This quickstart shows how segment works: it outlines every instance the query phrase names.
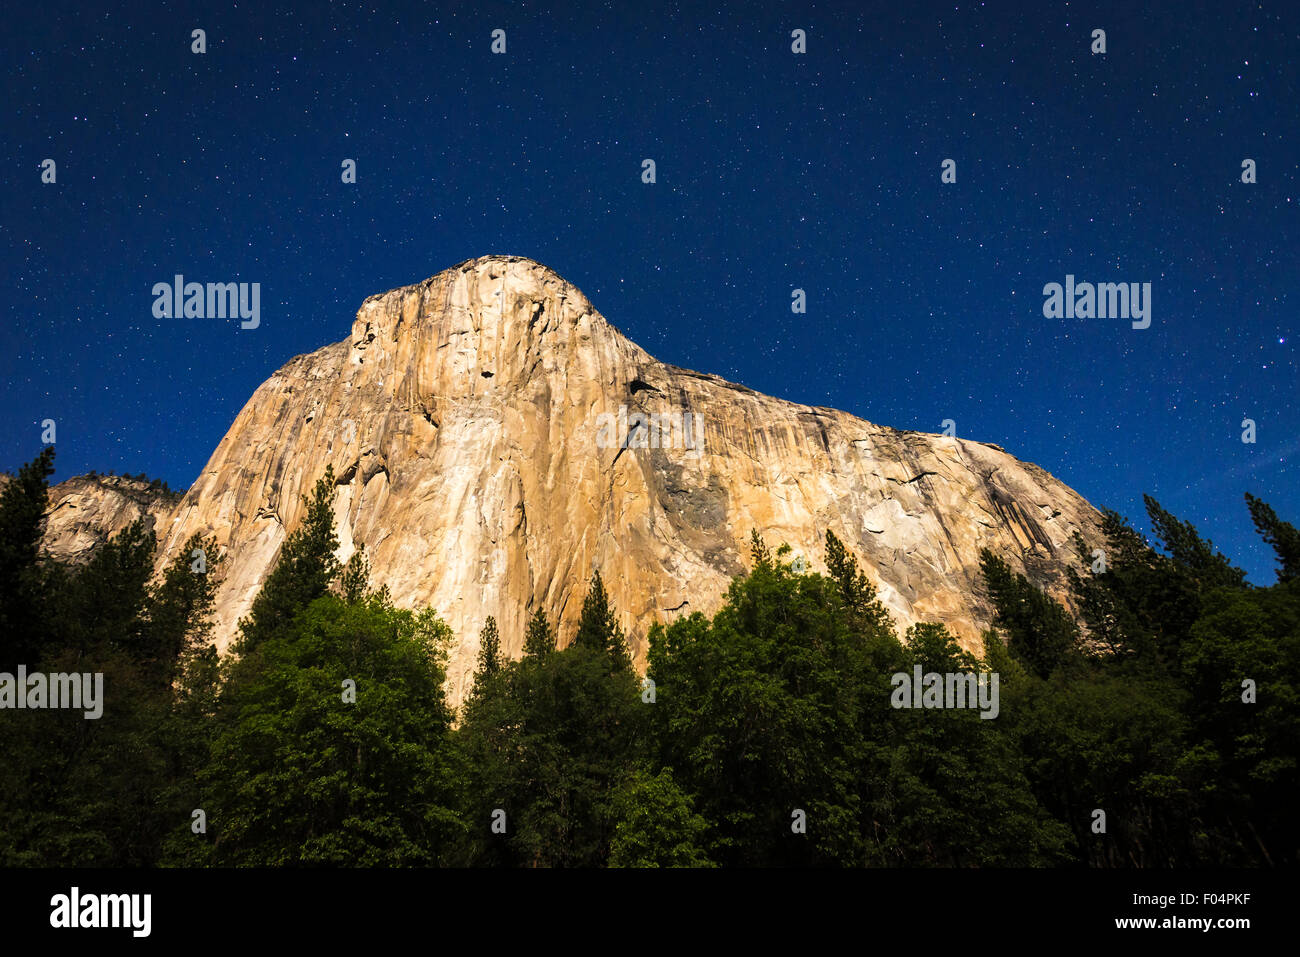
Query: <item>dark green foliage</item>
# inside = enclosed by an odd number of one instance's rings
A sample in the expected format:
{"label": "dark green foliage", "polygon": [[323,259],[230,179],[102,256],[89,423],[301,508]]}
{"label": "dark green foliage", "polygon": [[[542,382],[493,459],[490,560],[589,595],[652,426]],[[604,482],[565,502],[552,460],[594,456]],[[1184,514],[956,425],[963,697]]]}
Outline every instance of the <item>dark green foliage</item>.
{"label": "dark green foliage", "polygon": [[875,588],[863,572],[859,570],[856,561],[834,534],[828,530],[826,534],[826,561],[830,576],[838,585],[842,602],[847,613],[853,617],[855,626],[860,630],[877,633],[892,633],[893,624],[888,612],[877,597]]}
{"label": "dark green foliage", "polygon": [[1137,660],[1147,667],[1158,666],[1164,652],[1175,647],[1195,619],[1197,602],[1195,585],[1168,558],[1156,552],[1120,515],[1104,509],[1102,525],[1105,540],[1100,549],[1106,562],[1105,572],[1091,573],[1092,551],[1076,533],[1075,540],[1077,556],[1085,571],[1066,570],[1083,622],[1093,639],[1114,652]]}
{"label": "dark green foliage", "polygon": [[[385,590],[367,591],[369,566],[362,549],[341,569],[333,555],[337,543],[332,520],[333,477],[330,469],[316,484],[303,524],[287,539],[279,560],[243,625],[238,655],[221,670],[209,648],[189,654],[178,691],[177,721],[187,734],[188,754],[200,762],[198,788],[189,799],[207,812],[211,829],[203,836],[178,827],[168,842],[168,860],[178,863],[233,864],[429,865],[450,856],[463,831],[455,812],[461,773],[451,735],[452,715],[442,694],[450,631],[430,609],[418,614],[393,608]],[[338,595],[328,591],[337,579]]]}
{"label": "dark green foliage", "polygon": [[502,662],[499,634],[495,618],[489,615],[480,634],[479,644],[478,665],[475,675],[475,682],[489,680],[501,670]]}
{"label": "dark green foliage", "polygon": [[[1164,553],[1153,548],[1117,514],[1108,510],[1103,512],[1105,572],[1089,576],[1070,572],[1071,584],[1079,601],[1084,624],[1105,644],[1140,659],[1146,667],[1157,667],[1178,658],[1179,648],[1202,611],[1202,602],[1213,588],[1245,588],[1244,573],[1213,549],[1212,543],[1202,539],[1194,527],[1165,511],[1154,499],[1146,495],[1145,502],[1152,529]],[[1076,546],[1081,562],[1089,564],[1088,549],[1076,536]]]}
{"label": "dark green foliage", "polygon": [[1006,633],[1011,653],[1041,677],[1048,677],[1075,649],[1079,638],[1077,626],[1061,606],[1029,582],[1024,575],[1013,573],[1004,561],[985,548],[980,555],[981,569],[995,613],[995,624]]}
{"label": "dark green foliage", "polygon": [[[576,644],[541,658],[530,656],[508,664],[468,702],[462,734],[474,775],[464,817],[471,832],[466,863],[507,863],[524,866],[603,866],[608,860],[614,824],[607,805],[610,792],[634,766],[635,750],[643,715],[636,679],[630,668],[611,673],[607,652]],[[492,813],[497,807],[507,812],[507,834],[494,836],[489,829]]]}
{"label": "dark green foliage", "polygon": [[[661,692],[653,711],[659,760],[695,800],[695,810],[711,823],[707,852],[722,865],[1041,864],[1057,860],[1063,835],[1038,806],[1019,767],[1019,757],[997,728],[974,712],[898,711],[891,706],[891,676],[919,663],[942,670],[978,668],[937,625],[914,629],[905,647],[876,615],[862,613],[877,601],[853,559],[828,536],[828,564],[835,578],[795,574],[755,536],[750,549],[756,565],[748,576],[733,582],[726,604],[711,621],[698,614],[651,632],[650,671]],[[807,834],[792,833],[792,814],[806,812]]]}
{"label": "dark green foliage", "polygon": [[[1204,610],[1181,649],[1180,676],[1190,695],[1189,717],[1197,753],[1204,763],[1203,792],[1224,837],[1231,834],[1232,859],[1244,864],[1259,863],[1256,853],[1268,864],[1300,864],[1300,829],[1294,814],[1295,796],[1300,790],[1300,594],[1290,582],[1267,589],[1219,589],[1204,602]],[[1252,683],[1256,700],[1248,704],[1246,682]]]}
{"label": "dark green foliage", "polygon": [[1214,550],[1212,542],[1202,539],[1191,523],[1180,520],[1160,507],[1159,503],[1150,496],[1143,496],[1154,535],[1174,563],[1189,573],[1199,588],[1228,587],[1239,587],[1244,584],[1245,573],[1231,564],[1225,557]]}
{"label": "dark green foliage", "polygon": [[[0,711],[0,858],[0,864],[56,866],[139,866],[158,862],[164,836],[188,810],[174,784],[192,778],[198,753],[175,718],[172,680],[180,660],[195,653],[197,643],[205,637],[213,587],[210,579],[191,576],[188,553],[179,556],[156,587],[151,586],[153,535],[138,521],[101,546],[84,567],[67,569],[51,563],[45,568],[47,640],[41,660],[26,662],[31,671],[102,674],[102,716],[87,720],[83,710]],[[215,545],[195,537],[186,548],[208,546],[217,565]]]}
{"label": "dark green foliage", "polygon": [[354,604],[363,599],[367,593],[370,570],[370,564],[362,544],[354,553],[341,571],[339,581],[339,592],[344,601],[350,604]]}
{"label": "dark green foliage", "polygon": [[[786,545],[773,550],[751,535],[752,571],[734,580],[720,609],[651,628],[645,686],[631,668],[626,640],[600,574],[594,574],[574,640],[562,651],[544,608],[532,613],[519,662],[505,659],[495,619],[484,621],[474,682],[456,729],[443,693],[450,632],[432,611],[401,611],[370,587],[364,550],[339,569],[332,518],[333,475],[325,473],[243,626],[236,655],[217,656],[208,621],[222,561],[215,541],[194,536],[154,581],[154,539],[143,521],[122,530],[79,567],[66,567],[38,553],[52,451],[46,450],[0,493],[0,648],[35,670],[104,673],[104,717],[87,721],[78,711],[0,710],[0,866],[297,865],[451,865],[592,867],[829,866],[1259,866],[1300,864],[1293,795],[1300,792],[1300,541],[1294,527],[1249,495],[1250,518],[1279,557],[1278,585],[1256,589],[1192,527],[1148,500],[1154,548],[1114,512],[1103,513],[1103,542],[1074,541],[1080,566],[1067,572],[1082,625],[997,555],[979,556],[998,629],[985,633],[982,659],[962,649],[941,625],[917,624],[900,639],[871,582],[843,541],[826,533],[826,576],[794,571]],[[986,720],[979,709],[897,707],[896,693],[917,666],[926,674],[997,673],[998,717]],[[207,812],[207,833],[190,830],[193,809]],[[1093,810],[1106,810],[1107,833],[1093,833]]]}
{"label": "dark green foliage", "polygon": [[153,593],[149,609],[149,623],[140,639],[135,655],[163,687],[170,687],[186,655],[207,644],[218,577],[222,561],[216,540],[196,533],[185,544],[164,573],[163,581]]}
{"label": "dark green foliage", "polygon": [[[266,638],[255,655],[233,668],[217,703],[217,731],[208,761],[199,773],[194,805],[208,812],[209,834],[193,835],[186,826],[170,841],[175,860],[223,865],[429,865],[448,852],[461,827],[453,811],[455,766],[450,740],[451,715],[441,694],[449,629],[429,610],[418,615],[392,608],[380,595],[350,605],[335,595],[324,595],[297,616],[291,628]],[[346,701],[347,680],[355,682],[355,702]]]}
{"label": "dark green foliage", "polygon": [[1300,532],[1291,524],[1280,520],[1272,508],[1266,503],[1247,493],[1245,497],[1252,520],[1257,530],[1266,543],[1274,549],[1280,566],[1277,573],[1279,582],[1293,581],[1300,577]]}
{"label": "dark green foliage", "polygon": [[340,571],[335,553],[338,543],[333,524],[332,505],[335,485],[332,467],[327,467],[324,476],[317,481],[310,499],[304,495],[306,513],[299,527],[286,538],[274,568],[254,602],[248,616],[240,622],[239,653],[247,653],[255,649],[265,640],[291,624],[294,616],[326,592]]}
{"label": "dark green foliage", "polygon": [[670,769],[664,768],[656,776],[639,770],[632,773],[615,789],[610,798],[612,814],[616,822],[609,863],[610,867],[714,867],[702,848],[709,822],[694,812],[692,799],[675,784]]}
{"label": "dark green foliage", "polygon": [[[465,864],[569,867],[606,865],[616,822],[608,796],[632,770],[645,721],[637,680],[630,666],[615,613],[598,574],[593,579],[577,636],[567,649],[555,650],[544,613],[537,612],[530,623],[524,658],[501,663],[483,673],[467,702],[460,737],[472,772],[463,816],[470,832],[463,854]],[[491,833],[492,814],[498,809],[506,813],[506,834]]]}
{"label": "dark green foliage", "polygon": [[527,627],[523,652],[525,657],[543,658],[556,650],[556,644],[554,632],[543,610],[538,609],[531,618]]}
{"label": "dark green foliage", "polygon": [[1004,674],[1014,682],[1026,673],[993,653],[983,663],[961,649],[941,625],[919,624],[908,630],[902,671],[909,674],[918,663],[924,672],[951,673],[991,672],[999,675],[999,712],[997,718],[983,719],[978,711],[953,709],[895,711],[891,735],[876,733],[875,750],[878,761],[873,791],[882,795],[876,803],[877,828],[883,830],[884,863],[911,866],[1041,866],[1062,863],[1067,859],[1068,830],[1045,810],[1032,786],[1022,743],[1004,712],[1008,704],[1001,696],[1001,679]]}
{"label": "dark green foliage", "polygon": [[[1032,681],[1010,716],[1029,762],[1034,789],[1046,807],[1073,832],[1073,853],[1093,866],[1169,866],[1196,853],[1196,830],[1182,738],[1186,723],[1180,711],[1177,690],[1159,682],[1100,670],[1087,676],[1055,674],[1047,681]],[[1107,834],[1099,835],[1092,832],[1094,808],[1107,812]]]}
{"label": "dark green foliage", "polygon": [[152,657],[149,615],[150,589],[156,540],[153,532],[147,528],[144,519],[138,519],[93,552],[86,565],[58,576],[52,576],[58,596],[57,610],[54,617],[61,647],[88,651],[101,648],[125,651],[143,661]]}
{"label": "dark green foliage", "polygon": [[35,459],[20,468],[17,475],[5,483],[0,491],[0,670],[11,671],[18,663],[31,664],[37,660],[50,636],[40,608],[47,599],[46,575],[38,564],[42,520],[47,507],[49,476],[53,474],[54,447],[47,445]]}
{"label": "dark green foliage", "polygon": [[[180,493],[173,490],[165,480],[159,478],[149,479],[143,472],[137,479],[142,482],[147,482],[149,490],[158,492],[170,499],[180,498]],[[87,474],[92,478],[98,477],[93,471]]]}
{"label": "dark green foliage", "polygon": [[[1148,545],[1114,513],[1105,513],[1107,571],[1070,577],[1088,631],[1108,653],[1067,678],[1034,692],[1043,704],[1024,709],[1027,742],[1035,756],[1036,784],[1048,805],[1074,828],[1081,857],[1094,864],[1154,866],[1299,863],[1300,830],[1282,807],[1300,784],[1295,767],[1300,750],[1300,598],[1285,578],[1271,589],[1254,588],[1187,523],[1175,519],[1148,498],[1153,528],[1167,555]],[[1246,499],[1259,532],[1278,550],[1284,571],[1289,526],[1255,499]],[[1103,841],[1087,829],[1083,817],[1088,803],[1125,810]],[[1257,690],[1257,702],[1244,701],[1247,681]],[[1078,541],[1079,556],[1086,562],[1087,549]]]}
{"label": "dark green foliage", "polygon": [[[649,673],[658,685],[657,703],[651,707],[659,765],[671,767],[679,784],[695,797],[695,810],[711,823],[708,855],[722,866],[783,864],[852,863],[862,858],[856,778],[864,759],[857,718],[870,662],[856,658],[860,645],[839,614],[839,587],[821,576],[796,576],[755,537],[750,548],[755,565],[749,576],[732,583],[726,604],[711,621],[697,613],[650,634]],[[812,823],[806,836],[791,833],[792,813],[803,809]]]}
{"label": "dark green foliage", "polygon": [[0,710],[0,862],[0,866],[126,867],[156,864],[164,834],[184,811],[168,802],[167,784],[172,767],[168,742],[169,694],[160,694],[154,681],[123,651],[104,646],[91,652],[72,650],[45,657],[41,668],[54,672],[98,672],[103,674],[103,715],[97,720],[84,719],[82,710]]}
{"label": "dark green foliage", "polygon": [[584,602],[578,629],[572,644],[603,653],[609,659],[611,671],[630,670],[631,662],[624,635],[606,591],[600,574],[597,570],[592,576],[589,590]]}

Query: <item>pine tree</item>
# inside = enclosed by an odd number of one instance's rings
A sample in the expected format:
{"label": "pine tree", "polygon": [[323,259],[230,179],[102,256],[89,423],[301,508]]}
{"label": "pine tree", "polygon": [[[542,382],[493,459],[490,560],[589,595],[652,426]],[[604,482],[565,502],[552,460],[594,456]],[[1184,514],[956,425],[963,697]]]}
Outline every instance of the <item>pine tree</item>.
{"label": "pine tree", "polygon": [[995,609],[995,624],[1007,633],[1009,651],[1042,677],[1047,677],[1074,649],[1078,640],[1078,627],[1061,606],[1021,575],[1012,572],[1008,565],[989,550],[984,548],[981,552],[980,565],[990,597]]}
{"label": "pine tree", "polygon": [[342,571],[340,577],[340,591],[344,601],[350,604],[355,604],[363,599],[367,592],[370,569],[370,564],[362,544],[348,561]]}
{"label": "pine tree", "polygon": [[1227,558],[1215,550],[1211,541],[1202,539],[1195,527],[1189,522],[1180,520],[1162,508],[1154,498],[1144,495],[1144,500],[1153,533],[1175,563],[1189,572],[1200,588],[1221,587],[1242,587],[1245,582],[1245,572],[1231,564]]}
{"label": "pine tree", "polygon": [[630,669],[631,663],[624,636],[615,611],[610,602],[599,571],[594,571],[589,591],[585,599],[577,633],[573,641],[574,645],[604,652],[609,658],[611,669],[615,671]]}
{"label": "pine tree", "polygon": [[1090,642],[1115,656],[1135,655],[1151,648],[1151,639],[1138,627],[1131,614],[1110,586],[1117,576],[1111,571],[1092,573],[1087,572],[1093,561],[1092,552],[1078,531],[1072,536],[1076,554],[1085,571],[1081,572],[1067,565],[1065,572],[1080,620],[1086,625]]}
{"label": "pine tree", "polygon": [[94,550],[88,563],[66,574],[51,574],[50,580],[59,584],[49,613],[60,649],[72,648],[82,651],[112,648],[124,651],[138,663],[158,662],[158,651],[152,644],[149,606],[151,597],[150,580],[153,574],[156,537],[143,518],[139,518]]}
{"label": "pine tree", "polygon": [[[519,662],[502,661],[499,654],[499,637],[495,619],[488,616],[481,631],[478,661],[470,691],[464,701],[461,712],[462,723],[457,736],[459,751],[464,755],[468,774],[462,800],[462,810],[466,820],[481,825],[465,831],[460,853],[461,863],[490,866],[514,866],[519,862],[509,846],[519,827],[516,782],[520,771],[513,759],[517,756],[516,738],[524,708],[514,690]],[[486,823],[496,808],[508,808],[510,817],[509,837],[492,833]]]}
{"label": "pine tree", "polygon": [[310,499],[305,496],[306,514],[301,524],[286,540],[273,570],[255,600],[249,615],[240,622],[239,652],[254,649],[271,635],[288,627],[295,616],[313,601],[326,593],[339,572],[339,563],[334,553],[339,544],[333,525],[332,504],[335,484],[332,466],[327,466],[324,476],[317,481]]}
{"label": "pine tree", "polygon": [[474,678],[476,686],[485,681],[489,680],[500,672],[502,665],[499,634],[497,624],[493,616],[488,616],[481,631],[479,640],[480,646],[478,658],[478,665]]}
{"label": "pine tree", "polygon": [[211,626],[209,618],[214,605],[217,583],[217,572],[222,560],[215,538],[205,538],[195,532],[165,570],[163,582],[150,595],[148,615],[149,620],[139,653],[140,660],[146,662],[164,687],[169,687],[183,668],[187,656],[206,645]]}
{"label": "pine tree", "polygon": [[543,610],[538,609],[530,620],[527,629],[523,652],[524,656],[539,659],[543,659],[555,650],[555,636],[550,624]]}
{"label": "pine tree", "polygon": [[53,473],[54,447],[48,445],[34,460],[21,467],[16,477],[5,483],[0,494],[0,665],[6,670],[19,663],[34,664],[49,636],[39,608],[46,590],[45,578],[38,564],[43,520],[48,500],[48,477]]}
{"label": "pine tree", "polygon": [[[1137,663],[1156,668],[1177,660],[1207,597],[1215,588],[1245,588],[1244,572],[1215,550],[1211,542],[1202,539],[1194,526],[1171,515],[1149,496],[1144,496],[1153,536],[1165,552],[1158,551],[1119,515],[1107,508],[1102,511],[1103,520],[1105,571],[1084,578],[1073,572],[1067,573],[1089,631],[1103,642],[1122,649]],[[1091,559],[1080,539],[1075,539],[1079,559],[1086,567]]]}
{"label": "pine tree", "polygon": [[1264,541],[1273,548],[1280,564],[1277,574],[1279,582],[1293,581],[1300,578],[1300,532],[1291,524],[1280,520],[1272,508],[1266,503],[1247,493],[1245,497],[1253,523]]}
{"label": "pine tree", "polygon": [[826,561],[830,576],[838,585],[841,597],[846,608],[857,624],[866,626],[877,634],[893,633],[893,624],[887,610],[878,598],[876,589],[864,573],[859,570],[856,560],[834,533],[826,530]]}

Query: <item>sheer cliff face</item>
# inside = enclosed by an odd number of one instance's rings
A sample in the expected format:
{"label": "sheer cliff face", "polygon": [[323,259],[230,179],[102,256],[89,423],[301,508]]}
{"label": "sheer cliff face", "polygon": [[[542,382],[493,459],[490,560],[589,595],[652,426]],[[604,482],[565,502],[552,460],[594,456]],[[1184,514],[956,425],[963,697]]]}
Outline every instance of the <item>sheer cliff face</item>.
{"label": "sheer cliff face", "polygon": [[388,586],[397,605],[435,607],[457,633],[449,670],[449,696],[458,703],[468,689],[484,617],[496,616],[505,650],[519,654],[527,618],[539,607],[559,621],[562,644],[573,634],[591,572],[600,569],[641,663],[651,623],[718,607],[730,578],[746,569],[750,529],[758,529],[773,547],[785,541],[815,569],[823,568],[823,534],[830,528],[853,549],[901,627],[917,621],[944,621],[968,647],[977,648],[990,611],[980,596],[978,553],[986,545],[1061,597],[1072,532],[1096,542],[1098,514],[1086,501],[1042,470],[981,442],[887,429],[837,411],[776,400],[718,378],[659,363],[609,325],[580,291],[540,264],[521,258],[492,256],[466,262],[422,283],[371,297],[360,308],[349,339],[292,360],[254,392],[189,493],[160,524],[161,564],[196,531],[214,535],[227,554],[217,608],[218,641],[226,646],[302,512],[301,498],[330,464],[334,467],[341,561],[363,542],[372,564],[372,584]]}

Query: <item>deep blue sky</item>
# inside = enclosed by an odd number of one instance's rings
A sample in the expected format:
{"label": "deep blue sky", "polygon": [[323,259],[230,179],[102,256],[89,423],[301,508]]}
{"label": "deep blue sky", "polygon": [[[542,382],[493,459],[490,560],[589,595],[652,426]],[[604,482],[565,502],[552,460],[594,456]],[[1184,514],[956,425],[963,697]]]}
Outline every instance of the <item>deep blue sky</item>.
{"label": "deep blue sky", "polygon": [[[1143,491],[1200,528],[1262,584],[1273,581],[1271,552],[1256,539],[1241,497],[1250,490],[1299,523],[1300,386],[1295,339],[1300,201],[1300,3],[1048,3],[659,4],[589,4],[239,4],[15,5],[4,14],[0,158],[1,469],[13,469],[40,450],[40,420],[58,422],[58,480],[90,469],[143,472],[187,488],[256,386],[290,357],[345,338],[366,295],[421,280],[468,257],[497,252],[534,257],[579,286],[610,321],[658,358],[804,403],[833,406],[892,427],[936,432],[951,417],[960,436],[999,444],[1144,527]],[[261,282],[261,328],[241,332],[237,320],[153,318],[151,287],[178,272],[193,280]],[[1144,331],[1118,319],[1044,319],[1042,287],[1070,273],[1082,280],[1152,282],[1153,323]],[[808,314],[791,315],[791,288],[807,290]],[[340,183],[341,159],[357,159],[358,184]],[[1107,55],[1089,53],[1092,29],[1107,30]],[[958,183],[940,184],[940,162],[956,159]],[[207,54],[189,52],[193,28],[207,30]],[[58,184],[42,185],[40,162],[56,159]],[[1244,157],[1257,160],[1258,183],[1239,182]],[[1258,444],[1241,443],[1241,420],[1257,420]],[[490,32],[507,30],[507,54],[492,55]],[[792,29],[807,30],[808,53],[791,53]],[[644,157],[656,159],[658,183],[640,183]]]}

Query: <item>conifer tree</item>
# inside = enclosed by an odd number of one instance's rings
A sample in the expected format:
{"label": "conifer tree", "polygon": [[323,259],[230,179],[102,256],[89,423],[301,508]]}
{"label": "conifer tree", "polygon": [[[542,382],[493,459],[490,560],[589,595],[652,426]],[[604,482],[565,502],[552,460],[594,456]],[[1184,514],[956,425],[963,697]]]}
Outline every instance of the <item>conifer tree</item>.
{"label": "conifer tree", "polygon": [[864,573],[860,571],[855,558],[831,530],[826,531],[826,560],[830,576],[838,585],[845,606],[857,624],[864,624],[878,634],[892,633],[893,624],[887,610],[878,598],[876,589]]}
{"label": "conifer tree", "polygon": [[478,665],[475,675],[475,686],[491,678],[500,672],[502,664],[499,634],[497,624],[493,616],[488,616],[480,635],[480,646],[478,658]]}
{"label": "conifer tree", "polygon": [[1180,520],[1162,508],[1152,496],[1143,495],[1153,533],[1175,563],[1190,573],[1199,587],[1241,587],[1245,582],[1245,572],[1233,565],[1226,557],[1216,551],[1209,540],[1203,539],[1191,523]]}
{"label": "conifer tree", "polygon": [[38,564],[43,519],[48,500],[48,477],[53,474],[54,448],[48,445],[35,459],[21,467],[17,475],[5,484],[0,492],[0,665],[6,670],[19,663],[34,664],[48,636],[38,608],[46,591],[44,578]]}
{"label": "conifer tree", "polygon": [[79,568],[53,579],[61,584],[50,614],[60,647],[87,650],[101,647],[123,650],[137,662],[158,661],[158,654],[151,641],[149,615],[156,537],[143,518],[139,518],[94,550],[89,561]]}
{"label": "conifer tree", "polygon": [[146,663],[164,687],[170,687],[189,655],[206,644],[211,625],[209,619],[214,604],[217,585],[217,572],[222,560],[216,540],[195,532],[184,545],[165,571],[162,583],[151,593],[148,608],[149,623],[137,656]]}
{"label": "conifer tree", "polygon": [[604,652],[609,658],[611,669],[615,671],[630,669],[631,663],[622,629],[618,622],[616,612],[610,602],[599,571],[594,571],[588,594],[584,602],[578,630],[572,644]]}
{"label": "conifer tree", "polygon": [[555,651],[555,638],[553,630],[543,610],[539,608],[531,618],[527,627],[523,653],[527,657],[542,659]]}
{"label": "conifer tree", "polygon": [[285,541],[275,567],[254,602],[249,615],[240,622],[239,651],[253,650],[268,637],[287,627],[295,616],[313,601],[326,593],[339,572],[339,563],[334,553],[339,544],[334,529],[332,509],[335,482],[332,466],[327,466],[325,473],[316,483],[311,498],[304,496],[306,514],[301,524]]}
{"label": "conifer tree", "polygon": [[1300,532],[1291,524],[1280,520],[1272,508],[1266,503],[1247,493],[1245,497],[1253,523],[1264,541],[1274,549],[1280,566],[1277,573],[1278,582],[1293,581],[1300,577]]}
{"label": "conifer tree", "polygon": [[348,561],[340,574],[340,591],[344,601],[350,604],[355,604],[363,599],[367,592],[370,569],[370,564],[362,544]]}
{"label": "conifer tree", "polygon": [[1060,605],[1020,574],[1012,572],[1008,565],[989,550],[984,548],[981,552],[980,563],[988,592],[995,609],[995,624],[1006,632],[1010,652],[1042,677],[1048,677],[1075,647],[1079,637],[1077,625]]}

